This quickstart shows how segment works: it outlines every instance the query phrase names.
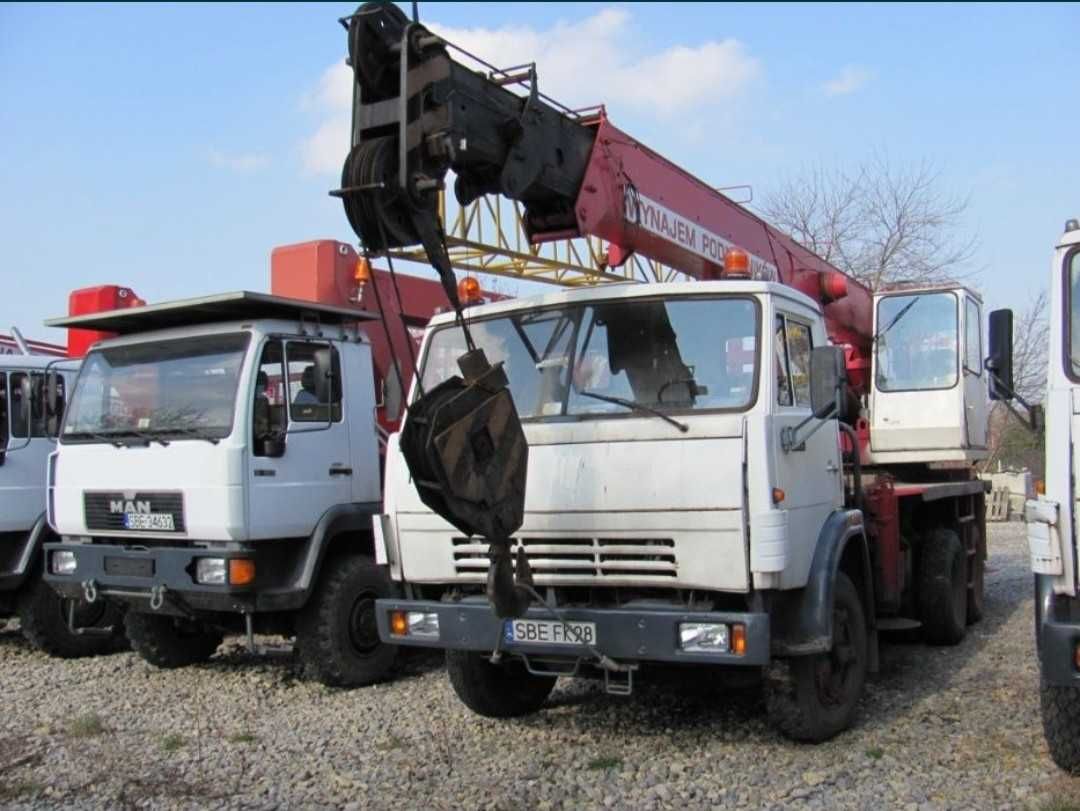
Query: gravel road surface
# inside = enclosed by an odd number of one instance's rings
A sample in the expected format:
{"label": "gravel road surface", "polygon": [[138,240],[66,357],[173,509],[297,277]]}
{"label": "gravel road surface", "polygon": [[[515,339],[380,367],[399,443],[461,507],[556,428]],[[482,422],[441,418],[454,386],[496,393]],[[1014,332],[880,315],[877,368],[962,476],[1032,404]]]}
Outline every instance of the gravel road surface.
{"label": "gravel road surface", "polygon": [[769,730],[757,690],[719,685],[709,674],[654,677],[627,698],[606,696],[596,684],[561,681],[543,712],[528,719],[500,723],[471,715],[453,696],[437,657],[412,656],[396,682],[352,691],[330,689],[304,679],[286,649],[252,655],[231,639],[206,666],[170,672],[156,670],[130,653],[68,663],[31,651],[13,624],[0,631],[0,806],[20,808],[532,808],[762,808],[1039,809],[1080,807],[1080,782],[1063,777],[1049,761],[1039,724],[1030,578],[1022,524],[992,525],[985,618],[958,648],[937,649],[894,641],[882,645],[882,673],[869,684],[856,728],[821,746],[794,745]]}

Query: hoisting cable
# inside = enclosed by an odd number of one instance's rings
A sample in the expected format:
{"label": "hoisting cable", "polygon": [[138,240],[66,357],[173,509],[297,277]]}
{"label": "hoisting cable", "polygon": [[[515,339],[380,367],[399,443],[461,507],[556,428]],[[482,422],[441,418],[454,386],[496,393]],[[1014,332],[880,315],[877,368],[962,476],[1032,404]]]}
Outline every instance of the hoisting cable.
{"label": "hoisting cable", "polygon": [[[403,387],[404,379],[401,372],[397,354],[394,350],[391,335],[387,323],[386,314],[379,291],[377,277],[373,276],[372,284],[383,330],[393,367],[399,383]],[[369,250],[366,243],[362,243],[361,247],[365,260],[371,268],[371,259]],[[415,361],[414,364],[414,374],[417,385],[421,386],[419,377],[415,375]]]}

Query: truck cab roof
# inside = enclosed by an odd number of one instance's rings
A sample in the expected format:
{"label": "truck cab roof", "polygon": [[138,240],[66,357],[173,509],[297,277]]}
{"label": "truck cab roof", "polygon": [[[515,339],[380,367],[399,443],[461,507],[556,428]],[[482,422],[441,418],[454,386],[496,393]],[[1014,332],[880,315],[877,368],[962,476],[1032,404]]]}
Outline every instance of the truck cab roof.
{"label": "truck cab roof", "polygon": [[377,316],[357,309],[248,291],[238,291],[203,297],[184,299],[119,310],[50,319],[45,322],[47,326],[99,330],[125,335],[236,321],[273,319],[304,320],[323,325],[340,325],[362,321],[376,320]]}

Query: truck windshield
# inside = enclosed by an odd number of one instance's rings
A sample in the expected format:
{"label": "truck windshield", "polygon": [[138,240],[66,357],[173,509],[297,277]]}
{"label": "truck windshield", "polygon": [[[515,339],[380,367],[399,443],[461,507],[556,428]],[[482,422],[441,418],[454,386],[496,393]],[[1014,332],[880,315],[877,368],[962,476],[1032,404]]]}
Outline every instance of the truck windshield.
{"label": "truck windshield", "polygon": [[[516,313],[470,322],[473,338],[492,362],[503,361],[519,415],[527,421],[552,417],[623,414],[636,405],[662,411],[743,410],[752,405],[756,392],[759,325],[758,307],[752,299],[739,297],[670,299],[623,299]],[[427,389],[458,373],[456,359],[466,350],[461,329],[448,325],[433,332],[424,358],[422,379]]]}
{"label": "truck windshield", "polygon": [[1069,323],[1068,327],[1070,356],[1069,361],[1072,377],[1080,377],[1080,250],[1074,250],[1067,265],[1069,283]]}
{"label": "truck windshield", "polygon": [[62,442],[117,442],[127,438],[182,439],[221,439],[231,433],[239,376],[249,338],[247,332],[141,343],[92,351],[86,356],[72,396],[62,434]]}
{"label": "truck windshield", "polygon": [[886,296],[878,303],[875,364],[878,389],[885,391],[949,389],[956,383],[958,374],[958,308],[956,296],[950,292]]}

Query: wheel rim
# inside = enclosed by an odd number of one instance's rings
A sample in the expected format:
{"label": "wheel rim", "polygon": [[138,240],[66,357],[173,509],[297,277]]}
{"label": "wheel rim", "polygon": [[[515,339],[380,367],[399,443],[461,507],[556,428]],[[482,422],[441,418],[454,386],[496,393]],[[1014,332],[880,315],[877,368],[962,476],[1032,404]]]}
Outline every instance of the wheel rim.
{"label": "wheel rim", "polygon": [[851,700],[852,686],[856,679],[859,662],[859,655],[853,638],[851,620],[847,607],[839,606],[833,611],[833,645],[829,653],[821,657],[816,669],[816,683],[819,699],[824,706],[844,706]]}
{"label": "wheel rim", "polygon": [[357,596],[352,605],[349,613],[348,628],[349,642],[356,653],[363,655],[369,654],[379,646],[379,639],[376,619],[375,604],[376,595],[367,591]]}

